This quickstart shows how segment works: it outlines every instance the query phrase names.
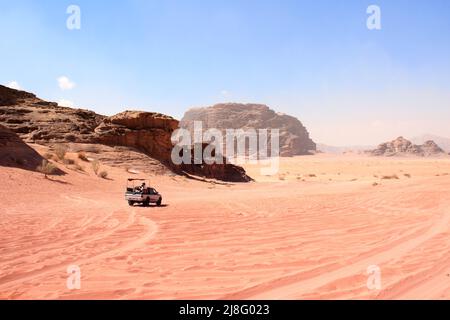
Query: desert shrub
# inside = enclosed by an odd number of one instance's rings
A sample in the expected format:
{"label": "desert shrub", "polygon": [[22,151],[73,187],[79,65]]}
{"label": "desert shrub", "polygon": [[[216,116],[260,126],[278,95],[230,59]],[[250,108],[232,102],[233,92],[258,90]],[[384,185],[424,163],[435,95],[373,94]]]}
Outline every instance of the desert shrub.
{"label": "desert shrub", "polygon": [[316,177],[316,175],[314,174],[308,174],[308,177]]}
{"label": "desert shrub", "polygon": [[65,165],[73,165],[75,164],[75,160],[71,159],[64,159],[63,162]]}
{"label": "desert shrub", "polygon": [[411,174],[405,173],[404,176],[408,178],[411,178]]}
{"label": "desert shrub", "polygon": [[78,157],[80,160],[88,162],[89,161],[84,151],[79,151],[78,153]]}
{"label": "desert shrub", "polygon": [[284,181],[285,179],[285,175],[279,175],[278,179],[279,177],[279,181],[280,180]]}
{"label": "desert shrub", "polygon": [[88,146],[83,147],[84,151],[94,153],[100,153],[100,148],[98,146],[92,145],[88,145]]}
{"label": "desert shrub", "polygon": [[43,155],[45,159],[52,160],[54,156],[55,155],[49,152],[48,152]]}
{"label": "desert shrub", "polygon": [[47,178],[47,175],[51,175],[56,173],[57,172],[57,168],[55,165],[51,163],[47,160],[43,160],[41,164],[37,167],[37,171],[38,171],[44,174],[45,178]]}
{"label": "desert shrub", "polygon": [[98,176],[98,172],[100,168],[100,164],[98,160],[94,160],[91,164],[93,170],[96,176],[97,174]]}
{"label": "desert shrub", "polygon": [[73,166],[74,170],[78,171],[85,172],[85,171],[84,167],[80,165],[77,163],[76,162]]}
{"label": "desert shrub", "polygon": [[108,176],[108,172],[106,171],[102,171],[99,173],[99,177],[104,178],[102,179],[106,179]]}
{"label": "desert shrub", "polygon": [[381,177],[383,178],[380,179],[386,180],[395,179],[399,179],[399,177],[395,174],[391,175],[387,175]]}
{"label": "desert shrub", "polygon": [[380,185],[376,182],[372,183],[372,186],[376,186]]}
{"label": "desert shrub", "polygon": [[68,150],[67,146],[60,144],[55,147],[55,153],[58,159],[60,160],[64,160],[65,157]]}

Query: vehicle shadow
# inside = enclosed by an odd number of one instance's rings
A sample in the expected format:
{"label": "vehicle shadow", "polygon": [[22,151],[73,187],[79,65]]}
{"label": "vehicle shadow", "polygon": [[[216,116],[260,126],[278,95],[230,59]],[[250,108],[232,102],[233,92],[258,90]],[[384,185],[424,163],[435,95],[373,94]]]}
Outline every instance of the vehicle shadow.
{"label": "vehicle shadow", "polygon": [[168,204],[162,204],[159,206],[152,204],[148,206],[146,206],[142,204],[138,204],[136,205],[137,204],[133,205],[133,208],[141,208],[145,209],[152,208],[162,208],[167,207],[170,205]]}

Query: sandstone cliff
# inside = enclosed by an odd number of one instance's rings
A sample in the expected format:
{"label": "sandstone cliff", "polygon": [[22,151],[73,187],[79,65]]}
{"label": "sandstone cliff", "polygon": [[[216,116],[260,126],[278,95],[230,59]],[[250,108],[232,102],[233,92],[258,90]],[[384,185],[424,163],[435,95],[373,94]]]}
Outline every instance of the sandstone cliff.
{"label": "sandstone cliff", "polygon": [[159,161],[173,171],[180,174],[186,173],[219,180],[239,182],[247,182],[251,180],[242,168],[229,164],[208,165],[204,164],[199,165],[189,164],[178,166],[173,164],[170,157],[172,148],[171,136],[173,131],[179,126],[179,122],[171,117],[157,113],[133,111],[126,111],[111,117],[102,116],[88,110],[60,107],[56,103],[44,101],[38,98],[33,94],[0,86],[0,123],[7,127],[20,136],[25,142],[42,144],[71,143],[101,144],[111,146],[121,146],[134,148]]}
{"label": "sandstone cliff", "polygon": [[185,114],[183,118],[180,122],[180,126],[192,131],[194,121],[202,121],[203,129],[216,128],[223,131],[226,129],[280,129],[280,155],[285,156],[304,155],[316,150],[316,144],[310,139],[308,131],[297,118],[288,115],[277,113],[265,105],[253,104],[247,104],[227,103],[225,104],[218,104],[211,107],[190,109]]}
{"label": "sandstone cliff", "polygon": [[94,130],[105,117],[88,110],[76,109],[58,106],[57,103],[44,101],[38,98],[33,94],[0,86],[0,123],[6,126],[19,135],[25,142],[34,143],[48,143],[71,142],[87,143],[91,141]]}

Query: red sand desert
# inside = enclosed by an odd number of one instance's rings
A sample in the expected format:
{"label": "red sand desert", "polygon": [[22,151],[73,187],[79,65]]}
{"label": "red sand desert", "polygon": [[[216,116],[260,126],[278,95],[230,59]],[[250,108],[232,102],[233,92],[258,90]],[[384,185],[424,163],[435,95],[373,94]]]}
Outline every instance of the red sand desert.
{"label": "red sand desert", "polygon": [[[274,177],[259,176],[257,168],[246,166],[247,172],[257,181],[240,184],[197,181],[169,174],[150,177],[153,185],[163,194],[165,207],[129,207],[124,198],[125,180],[130,175],[125,169],[102,166],[109,172],[109,180],[97,178],[87,163],[85,173],[70,170],[59,164],[67,175],[46,179],[39,173],[13,168],[0,167],[0,299],[316,299],[450,299],[450,159],[416,158],[380,158],[352,155],[317,155],[282,159],[280,174]],[[79,265],[81,272],[81,290],[69,290],[66,285],[68,265]],[[381,290],[369,290],[367,286],[367,268],[372,265],[379,266],[381,273]],[[381,179],[394,173],[399,179]]]}

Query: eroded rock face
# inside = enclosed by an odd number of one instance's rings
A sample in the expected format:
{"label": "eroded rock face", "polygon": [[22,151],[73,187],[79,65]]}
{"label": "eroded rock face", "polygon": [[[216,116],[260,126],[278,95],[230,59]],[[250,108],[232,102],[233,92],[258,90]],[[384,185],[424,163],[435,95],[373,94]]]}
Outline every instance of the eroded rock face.
{"label": "eroded rock face", "polygon": [[58,106],[57,103],[44,101],[38,98],[33,94],[0,86],[0,123],[6,126],[20,136],[25,142],[46,144],[47,143],[59,143],[70,142],[87,143],[92,140],[92,136],[95,129],[105,117],[88,110],[67,108]]}
{"label": "eroded rock face", "polygon": [[216,128],[224,132],[225,129],[280,129],[280,155],[285,156],[304,155],[316,150],[316,144],[310,139],[308,131],[297,118],[288,115],[277,113],[265,105],[253,104],[246,104],[228,103],[226,104],[218,104],[211,107],[190,109],[185,114],[183,118],[180,122],[181,127],[193,131],[193,125],[194,121],[202,121],[203,129]]}
{"label": "eroded rock face", "polygon": [[177,173],[186,173],[220,180],[238,182],[247,182],[251,180],[245,173],[245,170],[240,167],[229,164],[211,164],[187,164],[175,165],[172,161],[171,156],[173,145],[171,141],[172,133],[178,128],[179,122],[171,117],[162,114],[136,111],[126,111],[109,118],[105,118],[101,124],[95,130],[95,136],[98,143],[109,145],[118,145],[132,147],[143,151],[147,154],[163,163]]}
{"label": "eroded rock face", "polygon": [[133,147],[139,149],[152,157],[161,161],[169,162],[172,148],[171,135],[178,125],[178,121],[168,116],[162,114],[156,113],[133,111],[125,111],[109,118],[105,118],[99,126],[95,130],[95,138],[98,143],[109,145],[117,145]]}
{"label": "eroded rock face", "polygon": [[444,155],[445,153],[437,144],[432,141],[428,141],[421,145],[415,145],[410,141],[402,137],[398,137],[398,138],[392,141],[380,144],[377,148],[368,152],[370,154],[376,156],[398,156],[405,155],[420,156],[424,157],[429,156]]}
{"label": "eroded rock face", "polygon": [[179,127],[179,122],[172,117],[157,113],[134,111],[126,111],[111,117],[102,116],[88,110],[60,107],[56,103],[44,101],[38,98],[33,94],[0,86],[0,123],[15,132],[24,142],[44,144],[67,143],[102,144],[110,146],[121,146],[134,148],[159,161],[176,173],[187,173],[227,181],[246,182],[251,180],[242,168],[229,164],[199,165],[187,164],[179,166],[172,163],[171,158],[172,147],[171,136],[174,130]]}
{"label": "eroded rock face", "polygon": [[24,91],[16,90],[0,85],[0,106],[7,106],[14,105],[22,103],[26,100],[31,99],[35,99],[36,97],[34,94],[30,93]]}

